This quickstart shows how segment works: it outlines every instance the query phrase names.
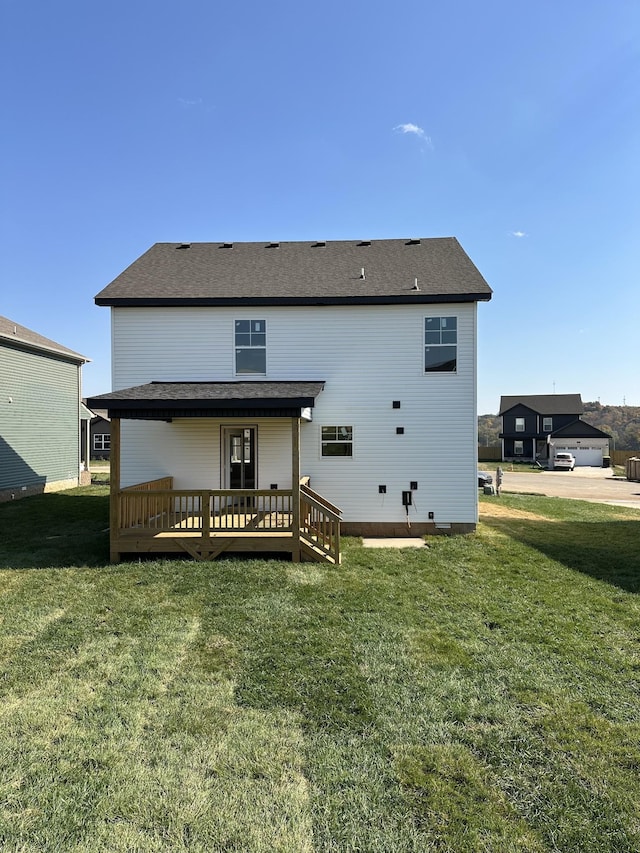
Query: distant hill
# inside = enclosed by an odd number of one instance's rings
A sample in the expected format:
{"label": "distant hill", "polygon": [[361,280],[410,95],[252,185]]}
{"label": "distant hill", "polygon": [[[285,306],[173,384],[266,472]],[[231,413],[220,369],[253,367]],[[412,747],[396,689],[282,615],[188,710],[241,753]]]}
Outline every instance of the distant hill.
{"label": "distant hill", "polygon": [[[640,407],[628,406],[611,406],[603,405],[598,402],[584,402],[583,420],[612,436],[612,449],[627,450],[640,449]],[[495,415],[480,415],[478,419],[478,440],[480,445],[487,446],[500,446],[500,441],[498,436],[501,430],[501,418]]]}

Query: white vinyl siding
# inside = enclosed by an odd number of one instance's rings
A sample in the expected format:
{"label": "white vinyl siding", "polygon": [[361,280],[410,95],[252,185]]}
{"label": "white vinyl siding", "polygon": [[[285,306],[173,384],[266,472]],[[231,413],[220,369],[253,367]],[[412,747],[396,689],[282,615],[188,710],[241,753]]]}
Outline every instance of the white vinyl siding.
{"label": "white vinyl siding", "polygon": [[[426,522],[431,511],[436,522],[475,523],[477,519],[476,304],[463,305],[260,307],[260,318],[265,320],[269,332],[267,380],[325,380],[326,386],[317,398],[312,422],[301,424],[301,474],[311,476],[311,487],[342,508],[346,521],[403,521],[407,518],[400,498],[413,480],[419,482],[408,519]],[[256,318],[255,309],[243,313],[233,308],[112,308],[113,360],[113,390],[154,381],[236,381],[234,358],[234,320]],[[128,483],[172,473],[178,486],[216,487],[220,476],[219,421],[212,438],[210,420],[166,424],[123,422],[123,436],[139,433],[134,445],[123,448],[123,477]],[[263,419],[258,428],[259,486],[268,488],[272,482],[286,488],[283,478],[291,478],[290,421]],[[457,317],[457,372],[424,374],[424,326],[427,317]],[[350,458],[321,456],[321,426],[344,424],[354,427],[354,455]],[[165,453],[145,446],[156,441],[160,433]],[[388,486],[385,496],[378,493],[380,483]],[[393,409],[393,400],[400,400],[401,409]]]}
{"label": "white vinyl siding", "polygon": [[221,427],[252,426],[257,428],[257,463],[258,467],[257,488],[269,488],[273,482],[283,489],[291,488],[291,419],[249,419],[245,420],[195,418],[191,419],[177,419],[170,423],[151,421],[122,421],[122,486],[126,487],[135,483],[166,476],[174,476],[174,488],[224,488],[221,452]]}

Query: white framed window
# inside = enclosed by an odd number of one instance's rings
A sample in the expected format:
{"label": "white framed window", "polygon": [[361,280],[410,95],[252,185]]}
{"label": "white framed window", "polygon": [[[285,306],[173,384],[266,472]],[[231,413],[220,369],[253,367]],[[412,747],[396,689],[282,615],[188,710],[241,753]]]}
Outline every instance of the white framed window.
{"label": "white framed window", "polygon": [[523,455],[524,451],[524,442],[521,440],[515,440],[514,443],[514,455]]}
{"label": "white framed window", "polygon": [[553,432],[553,417],[543,417],[543,432]]}
{"label": "white framed window", "polygon": [[353,430],[352,426],[321,426],[321,455],[324,457],[351,457],[353,454]]}
{"label": "white framed window", "polygon": [[266,320],[235,320],[235,374],[253,374],[266,375]]}
{"label": "white framed window", "polygon": [[110,434],[97,434],[97,433],[93,435],[93,450],[98,451],[106,451],[110,450]]}
{"label": "white framed window", "polygon": [[437,372],[455,372],[457,368],[457,317],[425,317],[424,336],[424,373]]}
{"label": "white framed window", "polygon": [[520,432],[525,432],[525,417],[515,417],[515,431]]}

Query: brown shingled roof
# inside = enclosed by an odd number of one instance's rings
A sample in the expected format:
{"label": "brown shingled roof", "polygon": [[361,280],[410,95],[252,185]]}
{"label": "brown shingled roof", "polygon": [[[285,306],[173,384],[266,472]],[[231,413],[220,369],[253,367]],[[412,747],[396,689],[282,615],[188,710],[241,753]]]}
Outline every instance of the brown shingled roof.
{"label": "brown shingled roof", "polygon": [[198,402],[205,403],[212,402],[221,403],[251,400],[294,399],[308,405],[313,405],[313,401],[324,387],[324,381],[295,381],[230,381],[208,382],[203,381],[181,382],[162,382],[156,381],[88,398],[87,403],[92,409],[109,407],[114,403],[142,402]]}
{"label": "brown shingled roof", "polygon": [[38,350],[65,357],[74,361],[84,363],[90,361],[90,359],[47,338],[5,317],[0,316],[0,340],[5,341],[14,345]]}
{"label": "brown shingled roof", "polygon": [[294,381],[232,381],[210,382],[153,382],[89,398],[86,403],[93,409],[107,409],[110,416],[139,417],[187,417],[240,416],[249,412],[262,415],[300,416],[300,409],[314,406],[315,400],[324,387],[324,381]]}
{"label": "brown shingled roof", "polygon": [[158,243],[153,246],[95,297],[97,305],[237,305],[240,301],[246,304],[368,304],[485,301],[491,299],[492,290],[454,237],[405,240],[392,240],[260,243]]}

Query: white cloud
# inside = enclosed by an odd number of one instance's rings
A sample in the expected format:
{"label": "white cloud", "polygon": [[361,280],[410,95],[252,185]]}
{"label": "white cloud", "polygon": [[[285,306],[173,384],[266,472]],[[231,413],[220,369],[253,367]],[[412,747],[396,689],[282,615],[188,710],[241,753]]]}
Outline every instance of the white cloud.
{"label": "white cloud", "polygon": [[425,133],[424,129],[413,123],[405,123],[392,128],[397,132],[404,134],[412,134],[416,136],[424,142],[430,147],[432,147],[432,139]]}
{"label": "white cloud", "polygon": [[525,232],[519,230],[510,232],[512,237],[513,236],[517,238],[521,238],[527,236]]}

